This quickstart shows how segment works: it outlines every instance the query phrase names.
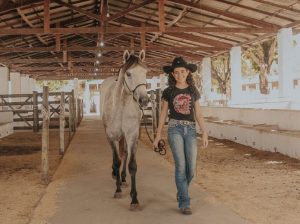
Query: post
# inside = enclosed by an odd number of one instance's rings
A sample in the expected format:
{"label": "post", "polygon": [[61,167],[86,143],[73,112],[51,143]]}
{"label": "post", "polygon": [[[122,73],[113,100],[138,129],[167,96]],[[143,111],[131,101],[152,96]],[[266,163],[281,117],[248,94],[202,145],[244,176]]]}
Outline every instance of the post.
{"label": "post", "polygon": [[155,97],[156,97],[153,90],[152,92],[151,90],[151,94],[150,98],[151,96],[152,110],[152,124],[153,134],[153,138],[157,137],[156,136],[157,123],[156,114],[156,106]]}
{"label": "post", "polygon": [[70,134],[73,130],[73,116],[72,112],[73,112],[72,104],[73,100],[72,95],[71,93],[69,96],[69,103],[68,101],[69,105],[69,132]]}
{"label": "post", "polygon": [[[156,106],[157,104],[156,109],[156,118],[159,118],[160,117],[161,109],[161,93],[162,95],[161,89],[157,89],[156,92]],[[157,128],[158,126],[159,119],[155,119],[157,120]]]}
{"label": "post", "polygon": [[48,174],[49,168],[48,159],[49,139],[49,120],[50,122],[49,115],[50,115],[49,110],[48,98],[49,94],[48,86],[44,86],[43,89],[43,98],[42,109],[43,121],[42,140],[42,181],[44,184],[48,184],[49,179]]}
{"label": "post", "polygon": [[72,112],[73,116],[72,114],[73,122],[73,131],[76,132],[77,124],[77,120],[76,105],[76,101],[74,92],[74,88],[72,91]]}
{"label": "post", "polygon": [[36,91],[34,91],[33,94],[33,130],[34,132],[38,132],[39,130],[39,119],[38,104],[38,95]]}
{"label": "post", "polygon": [[65,93],[63,92],[61,92],[60,107],[60,145],[59,154],[62,155],[64,154],[65,145],[64,144],[65,139],[64,138],[65,119]]}

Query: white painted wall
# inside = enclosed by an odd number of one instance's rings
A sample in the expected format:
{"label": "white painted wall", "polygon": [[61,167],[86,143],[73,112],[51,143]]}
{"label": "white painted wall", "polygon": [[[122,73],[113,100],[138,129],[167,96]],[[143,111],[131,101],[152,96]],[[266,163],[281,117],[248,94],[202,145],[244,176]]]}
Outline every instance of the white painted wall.
{"label": "white painted wall", "polygon": [[284,133],[259,130],[254,128],[245,127],[232,124],[226,124],[210,122],[205,121],[205,126],[208,132],[208,135],[219,139],[226,139],[257,149],[265,151],[275,152],[279,152],[285,155],[295,158],[300,159],[300,137],[293,135],[289,135]]}
{"label": "white painted wall", "polygon": [[202,107],[202,110],[205,117],[215,117],[221,120],[231,120],[240,121],[245,124],[257,124],[278,125],[279,129],[286,130],[300,130],[300,110],[278,110],[272,109],[268,110],[247,108],[236,108],[214,107]]}

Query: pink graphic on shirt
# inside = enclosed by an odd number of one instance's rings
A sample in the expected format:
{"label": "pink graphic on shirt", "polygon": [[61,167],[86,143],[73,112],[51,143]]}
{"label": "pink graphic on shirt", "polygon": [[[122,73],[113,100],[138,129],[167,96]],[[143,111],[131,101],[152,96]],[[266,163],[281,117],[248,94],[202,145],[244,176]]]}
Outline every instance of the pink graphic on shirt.
{"label": "pink graphic on shirt", "polygon": [[186,114],[190,114],[190,108],[191,96],[188,94],[178,94],[174,99],[173,101],[174,109],[177,113]]}

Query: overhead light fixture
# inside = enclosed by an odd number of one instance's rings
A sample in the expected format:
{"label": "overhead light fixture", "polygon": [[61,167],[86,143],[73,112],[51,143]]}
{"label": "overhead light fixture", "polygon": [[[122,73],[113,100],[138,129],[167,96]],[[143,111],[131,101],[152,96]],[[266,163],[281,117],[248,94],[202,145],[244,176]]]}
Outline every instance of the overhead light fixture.
{"label": "overhead light fixture", "polygon": [[99,71],[99,69],[97,68],[95,68],[95,71]]}
{"label": "overhead light fixture", "polygon": [[104,46],[104,42],[102,40],[100,43],[101,48],[102,47]]}
{"label": "overhead light fixture", "polygon": [[100,64],[100,61],[98,60],[96,60],[96,64]]}
{"label": "overhead light fixture", "polygon": [[98,52],[97,56],[100,57],[102,56],[101,52]]}

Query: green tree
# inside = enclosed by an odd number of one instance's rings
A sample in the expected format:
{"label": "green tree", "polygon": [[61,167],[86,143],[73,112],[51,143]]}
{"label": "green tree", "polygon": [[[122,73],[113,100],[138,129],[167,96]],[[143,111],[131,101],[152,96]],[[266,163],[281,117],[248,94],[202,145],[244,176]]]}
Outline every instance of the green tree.
{"label": "green tree", "polygon": [[[261,94],[267,94],[269,93],[268,84],[268,76],[270,73],[271,66],[274,61],[277,60],[277,42],[276,38],[272,38],[263,42],[258,43],[246,49],[244,49],[243,56],[244,61],[242,66],[243,72],[247,72],[252,73],[254,70],[254,73],[259,73],[259,82],[260,90]],[[247,70],[247,63],[251,65],[251,68]]]}
{"label": "green tree", "polygon": [[61,91],[64,86],[68,84],[68,81],[66,80],[39,80],[41,81],[37,81],[37,85],[41,87],[42,88],[44,86],[48,86],[49,88],[49,92],[54,92]]}
{"label": "green tree", "polygon": [[212,65],[212,83],[218,84],[217,85],[218,92],[225,95],[228,96],[230,95],[230,81],[231,73],[230,62],[230,58],[229,54],[224,54],[217,57],[213,58],[212,59],[211,61]]}

